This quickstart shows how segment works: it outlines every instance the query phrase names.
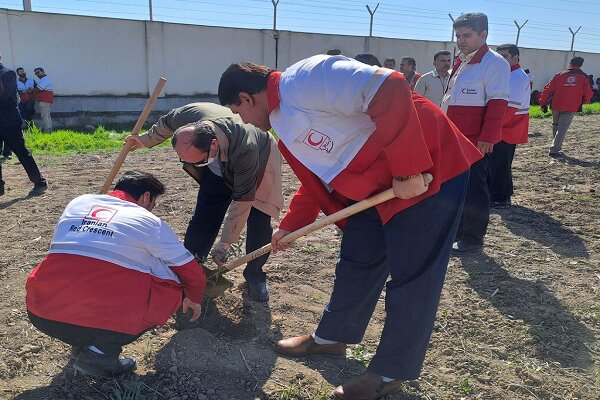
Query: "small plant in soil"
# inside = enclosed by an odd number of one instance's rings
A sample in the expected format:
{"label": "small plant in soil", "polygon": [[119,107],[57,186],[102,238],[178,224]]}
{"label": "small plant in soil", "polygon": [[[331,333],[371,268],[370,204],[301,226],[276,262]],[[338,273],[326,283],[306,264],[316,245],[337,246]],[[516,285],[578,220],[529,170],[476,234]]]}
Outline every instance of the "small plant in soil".
{"label": "small plant in soil", "polygon": [[460,387],[462,392],[466,394],[468,394],[472,393],[473,389],[468,379],[469,378],[464,378],[460,383]]}

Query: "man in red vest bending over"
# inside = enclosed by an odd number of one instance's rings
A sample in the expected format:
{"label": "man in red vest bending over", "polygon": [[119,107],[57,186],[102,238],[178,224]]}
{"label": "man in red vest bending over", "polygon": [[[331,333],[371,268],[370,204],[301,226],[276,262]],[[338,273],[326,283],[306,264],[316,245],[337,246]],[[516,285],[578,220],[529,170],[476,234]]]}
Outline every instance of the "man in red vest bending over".
{"label": "man in red vest bending over", "polygon": [[382,290],[386,284],[386,322],[377,351],[366,372],[336,388],[332,394],[339,399],[377,399],[398,390],[402,381],[416,379],[420,374],[433,325],[452,244],[458,225],[468,179],[468,169],[481,155],[434,104],[417,94],[413,94],[405,78],[396,71],[366,64],[341,56],[318,55],[298,62],[282,73],[267,67],[250,63],[232,64],[222,76],[219,87],[219,100],[245,121],[265,130],[272,128],[278,133],[280,150],[301,182],[285,216],[273,236],[272,245],[277,251],[286,247],[278,242],[289,233],[313,222],[320,211],[329,214],[392,187],[396,198],[352,216],[338,224],[344,231],[333,291],[316,332],[279,341],[275,350],[287,356],[303,356],[313,354],[345,355],[346,344],[360,343]]}

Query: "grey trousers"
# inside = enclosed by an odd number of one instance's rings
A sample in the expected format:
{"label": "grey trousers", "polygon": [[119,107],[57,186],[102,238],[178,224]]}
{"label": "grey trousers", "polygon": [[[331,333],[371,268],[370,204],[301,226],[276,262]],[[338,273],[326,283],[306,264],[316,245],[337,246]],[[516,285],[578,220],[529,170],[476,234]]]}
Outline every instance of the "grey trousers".
{"label": "grey trousers", "polygon": [[575,112],[553,111],[553,122],[552,126],[553,134],[553,140],[552,145],[550,149],[550,153],[557,153],[561,150],[563,141],[564,141],[567,131],[573,119]]}

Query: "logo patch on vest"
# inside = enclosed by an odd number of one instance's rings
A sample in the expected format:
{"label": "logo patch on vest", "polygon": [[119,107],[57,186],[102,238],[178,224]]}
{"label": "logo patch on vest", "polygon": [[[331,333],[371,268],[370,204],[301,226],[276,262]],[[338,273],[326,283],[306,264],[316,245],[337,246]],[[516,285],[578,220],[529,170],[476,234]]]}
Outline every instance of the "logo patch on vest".
{"label": "logo patch on vest", "polygon": [[469,95],[477,95],[478,93],[476,89],[467,88],[463,88],[462,90],[461,88],[461,93]]}
{"label": "logo patch on vest", "polygon": [[311,129],[306,136],[302,142],[315,150],[322,151],[329,153],[333,150],[333,140],[328,136],[324,134],[313,129]]}
{"label": "logo patch on vest", "polygon": [[85,218],[86,219],[91,219],[106,223],[110,222],[110,221],[114,216],[118,210],[114,209],[104,206],[94,205],[90,210]]}
{"label": "logo patch on vest", "polygon": [[565,86],[575,86],[575,85],[577,81],[577,77],[575,76],[571,75],[567,77],[565,81]]}

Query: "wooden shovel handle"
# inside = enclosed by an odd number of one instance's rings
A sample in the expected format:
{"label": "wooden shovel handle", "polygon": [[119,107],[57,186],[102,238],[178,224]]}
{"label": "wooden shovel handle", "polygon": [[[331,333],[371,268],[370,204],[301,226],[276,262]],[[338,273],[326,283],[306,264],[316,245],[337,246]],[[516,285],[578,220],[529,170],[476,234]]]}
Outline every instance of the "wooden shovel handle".
{"label": "wooden shovel handle", "polygon": [[[138,134],[146,121],[167,80],[165,78],[161,77],[158,81],[151,95],[137,121],[131,133],[134,134]],[[100,194],[106,194],[108,191],[111,185],[132,147],[132,143],[127,142],[120,152],[112,168],[101,189]]]}
{"label": "wooden shovel handle", "polygon": [[[299,238],[307,235],[328,225],[332,224],[364,210],[389,200],[395,197],[392,188],[371,197],[356,203],[337,212],[316,221],[287,235],[281,239],[281,243],[287,244],[291,243]],[[219,269],[222,273],[226,272],[255,259],[272,251],[271,243],[260,248],[239,258],[233,260]]]}

